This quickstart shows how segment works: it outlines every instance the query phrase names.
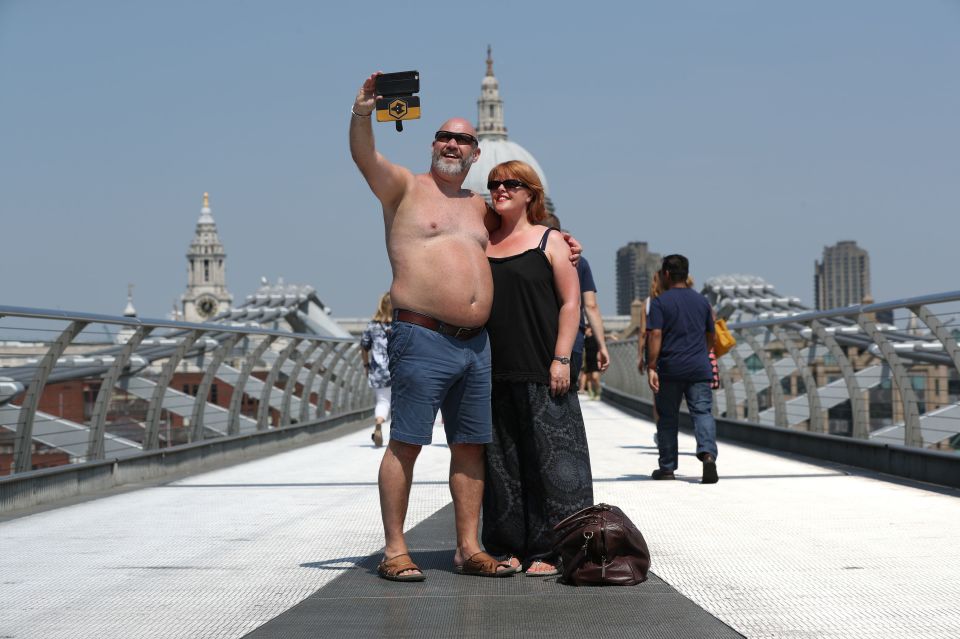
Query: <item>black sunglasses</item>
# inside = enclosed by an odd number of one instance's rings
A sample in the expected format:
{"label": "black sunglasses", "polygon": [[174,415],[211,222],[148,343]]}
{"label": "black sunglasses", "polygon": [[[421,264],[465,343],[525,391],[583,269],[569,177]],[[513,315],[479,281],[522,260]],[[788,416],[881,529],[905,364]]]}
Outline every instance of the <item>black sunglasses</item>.
{"label": "black sunglasses", "polygon": [[529,188],[528,185],[521,181],[516,179],[508,179],[504,180],[489,180],[487,184],[488,190],[492,192],[498,189],[502,184],[505,189],[510,190],[520,188]]}
{"label": "black sunglasses", "polygon": [[472,135],[465,133],[456,133],[443,130],[440,130],[435,133],[435,141],[446,143],[454,139],[458,144],[467,145],[474,145],[478,144],[477,138]]}

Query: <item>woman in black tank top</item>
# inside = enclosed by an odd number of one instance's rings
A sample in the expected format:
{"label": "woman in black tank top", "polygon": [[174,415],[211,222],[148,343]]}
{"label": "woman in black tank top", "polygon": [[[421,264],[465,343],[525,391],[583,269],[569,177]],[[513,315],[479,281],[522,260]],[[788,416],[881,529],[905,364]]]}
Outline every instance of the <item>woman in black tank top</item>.
{"label": "woman in black tank top", "polygon": [[545,217],[543,186],[535,171],[524,162],[513,161],[500,164],[490,172],[488,186],[501,226],[491,233],[487,251],[494,279],[494,299],[487,327],[491,345],[493,368],[492,410],[493,418],[493,441],[487,448],[482,541],[489,553],[511,556],[513,565],[521,563],[530,577],[557,574],[553,526],[568,515],[593,504],[592,479],[585,431],[576,392],[570,392],[570,356],[579,323],[580,295],[577,271],[569,260],[569,248],[559,234],[536,224]]}

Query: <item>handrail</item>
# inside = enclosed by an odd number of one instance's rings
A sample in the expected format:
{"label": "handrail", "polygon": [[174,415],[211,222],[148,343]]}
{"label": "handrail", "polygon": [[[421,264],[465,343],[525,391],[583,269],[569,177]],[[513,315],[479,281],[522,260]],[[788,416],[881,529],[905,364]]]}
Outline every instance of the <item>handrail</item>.
{"label": "handrail", "polygon": [[[960,319],[960,290],[827,310],[789,313],[727,324],[740,344],[718,360],[723,388],[714,395],[718,416],[738,420],[746,413],[748,423],[799,431],[819,432],[920,448],[956,449],[960,444],[960,352],[954,332],[947,330],[951,320]],[[604,379],[605,386],[652,403],[653,396],[636,370],[636,338],[608,343],[612,364]],[[875,313],[897,311],[898,320],[910,319],[910,326],[878,323]]]}
{"label": "handrail", "polygon": [[[342,357],[357,347],[355,337],[326,336],[235,324],[185,322],[0,305],[0,428],[14,432],[12,462],[8,470],[0,463],[0,472],[25,473],[38,465],[71,463],[136,455],[148,450],[262,430],[309,424],[371,408],[374,401],[358,356]],[[115,335],[108,331],[98,342],[84,339],[106,325],[124,329]],[[321,353],[307,368],[298,353],[301,345],[308,354]],[[7,326],[12,319],[26,319],[25,326]],[[31,336],[27,340],[7,336],[25,333]],[[314,380],[319,374],[322,383],[318,393]],[[54,392],[60,397],[59,407],[53,399]],[[87,397],[96,394],[96,403]]]}
{"label": "handrail", "polygon": [[950,292],[932,294],[879,303],[853,305],[836,309],[813,311],[795,314],[786,314],[782,317],[768,318],[730,324],[730,328],[749,329],[781,325],[785,323],[807,323],[814,320],[855,317],[859,315],[940,303],[960,301],[960,290]]}
{"label": "handrail", "polygon": [[[251,335],[273,335],[285,337],[300,337],[304,339],[316,339],[318,335],[281,331],[250,326],[215,323],[195,323],[180,321],[95,314],[81,312],[0,305],[0,316],[14,316],[35,319],[60,320],[137,327],[146,326],[153,328],[166,328],[186,330],[201,330],[209,332],[241,333]],[[333,341],[352,342],[354,338],[329,336],[323,339]]]}

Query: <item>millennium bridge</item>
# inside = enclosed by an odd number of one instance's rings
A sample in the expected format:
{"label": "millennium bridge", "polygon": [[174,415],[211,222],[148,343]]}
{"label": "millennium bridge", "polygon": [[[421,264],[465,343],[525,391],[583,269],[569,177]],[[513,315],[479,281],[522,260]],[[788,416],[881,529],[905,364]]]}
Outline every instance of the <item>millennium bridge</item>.
{"label": "millennium bridge", "polygon": [[593,466],[596,500],[621,506],[644,533],[653,555],[650,581],[630,588],[573,588],[548,578],[473,579],[453,572],[454,536],[442,429],[418,460],[408,518],[411,552],[428,576],[422,584],[397,584],[378,579],[375,570],[383,546],[376,481],[380,453],[369,440],[373,398],[366,384],[357,341],[317,310],[314,295],[295,287],[249,298],[246,303],[203,324],[0,305],[0,637],[505,637],[955,637],[960,635],[960,454],[960,352],[955,318],[960,316],[960,291],[815,312],[750,278],[716,278],[703,288],[719,315],[727,319],[738,345],[719,360],[721,383],[714,402],[719,434],[718,485],[700,485],[692,435],[682,431],[679,482],[650,482],[657,461],[650,391],[636,369],[636,335],[609,342],[612,365],[604,377],[602,401],[582,401]]}

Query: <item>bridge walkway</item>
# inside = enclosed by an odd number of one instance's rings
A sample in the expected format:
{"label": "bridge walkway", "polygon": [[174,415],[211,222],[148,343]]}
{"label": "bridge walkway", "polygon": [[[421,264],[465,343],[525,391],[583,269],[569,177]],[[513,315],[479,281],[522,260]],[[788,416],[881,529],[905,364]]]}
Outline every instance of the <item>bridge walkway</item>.
{"label": "bridge walkway", "polygon": [[864,471],[766,452],[720,441],[719,484],[701,486],[691,437],[681,434],[679,481],[655,483],[647,477],[656,464],[652,424],[601,402],[583,402],[594,472],[596,500],[620,505],[643,531],[653,555],[652,580],[635,588],[573,589],[542,579],[485,580],[455,576],[450,570],[453,549],[446,482],[448,451],[439,442],[425,449],[418,464],[408,520],[428,574],[426,584],[387,584],[371,572],[382,543],[375,478],[380,452],[371,447],[367,431],[346,432],[330,441],[177,481],[0,521],[0,637],[37,638],[311,636],[444,636],[455,628],[459,637],[529,635],[617,637],[737,636],[760,637],[953,637],[960,627],[959,491],[894,480]]}

